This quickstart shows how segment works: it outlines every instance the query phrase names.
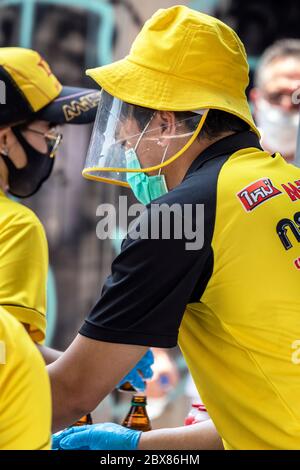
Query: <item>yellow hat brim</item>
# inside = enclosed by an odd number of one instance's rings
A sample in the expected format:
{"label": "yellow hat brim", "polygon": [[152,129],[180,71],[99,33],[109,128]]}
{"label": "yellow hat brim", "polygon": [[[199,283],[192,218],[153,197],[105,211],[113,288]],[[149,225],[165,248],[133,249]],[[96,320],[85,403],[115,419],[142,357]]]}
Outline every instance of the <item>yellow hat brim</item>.
{"label": "yellow hat brim", "polygon": [[245,93],[227,94],[211,81],[203,82],[188,80],[173,75],[171,76],[160,71],[148,68],[134,62],[127,57],[125,58],[108,65],[87,70],[86,74],[95,80],[98,85],[113,96],[120,99],[125,102],[153,109],[169,111],[190,111],[203,108],[218,109],[228,112],[235,115],[248,123],[252,130],[260,137],[260,133],[254,123]]}

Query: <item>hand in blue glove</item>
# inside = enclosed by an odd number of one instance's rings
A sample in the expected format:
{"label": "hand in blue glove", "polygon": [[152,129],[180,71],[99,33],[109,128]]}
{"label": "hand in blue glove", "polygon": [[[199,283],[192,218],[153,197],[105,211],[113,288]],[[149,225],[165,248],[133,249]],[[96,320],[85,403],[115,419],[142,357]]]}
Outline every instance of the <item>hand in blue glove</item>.
{"label": "hand in blue glove", "polygon": [[119,383],[117,387],[121,387],[124,383],[129,382],[136,390],[143,391],[145,390],[145,384],[144,379],[149,379],[153,376],[153,372],[151,367],[154,362],[154,357],[152,351],[149,349],[147,352],[137,364]]}
{"label": "hand in blue glove", "polygon": [[100,424],[90,425],[78,427],[71,427],[52,436],[52,449],[55,450],[61,449],[66,450],[81,450],[85,449],[92,450],[136,450],[138,446],[139,440],[142,432],[129,429],[113,423],[104,423]]}

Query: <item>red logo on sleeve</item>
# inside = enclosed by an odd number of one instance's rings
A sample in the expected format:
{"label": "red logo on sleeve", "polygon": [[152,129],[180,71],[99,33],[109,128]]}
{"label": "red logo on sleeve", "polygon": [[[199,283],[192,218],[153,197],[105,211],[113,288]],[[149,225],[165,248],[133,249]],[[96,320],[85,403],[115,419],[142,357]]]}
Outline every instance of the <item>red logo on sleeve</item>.
{"label": "red logo on sleeve", "polygon": [[298,180],[294,182],[296,184],[293,184],[290,182],[281,185],[292,201],[294,202],[298,200],[300,200],[300,180]]}
{"label": "red logo on sleeve", "polygon": [[300,257],[298,258],[294,261],[295,268],[296,267],[299,271],[300,269]]}
{"label": "red logo on sleeve", "polygon": [[282,192],[275,187],[270,179],[266,178],[263,178],[259,180],[252,183],[237,194],[237,196],[241,202],[244,208],[247,212],[251,211],[261,204],[265,202],[269,199],[275,196],[282,194]]}

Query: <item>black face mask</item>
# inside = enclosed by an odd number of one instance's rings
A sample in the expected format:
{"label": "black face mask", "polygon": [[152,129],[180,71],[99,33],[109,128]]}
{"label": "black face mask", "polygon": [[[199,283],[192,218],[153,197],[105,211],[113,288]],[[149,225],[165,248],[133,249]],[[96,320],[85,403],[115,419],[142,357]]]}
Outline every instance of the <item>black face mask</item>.
{"label": "black face mask", "polygon": [[22,147],[27,157],[27,163],[25,167],[18,169],[7,155],[0,153],[8,169],[9,175],[8,174],[9,193],[19,198],[26,198],[31,196],[39,190],[44,181],[48,179],[53,169],[54,159],[49,157],[49,153],[41,153],[29,144],[22,134],[20,129],[16,126],[11,129]]}

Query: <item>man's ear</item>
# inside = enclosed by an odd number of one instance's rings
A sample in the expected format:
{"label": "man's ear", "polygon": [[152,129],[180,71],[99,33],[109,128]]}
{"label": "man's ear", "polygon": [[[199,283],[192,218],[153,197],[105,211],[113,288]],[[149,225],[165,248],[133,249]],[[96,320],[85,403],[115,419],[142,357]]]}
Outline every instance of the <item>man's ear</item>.
{"label": "man's ear", "polygon": [[160,111],[158,114],[159,122],[158,124],[160,128],[160,145],[164,147],[168,145],[170,141],[169,142],[169,137],[175,135],[176,133],[176,120],[175,113],[171,111]]}
{"label": "man's ear", "polygon": [[11,131],[9,127],[5,127],[0,129],[0,149],[1,151],[5,151],[7,150],[8,142],[7,143],[9,134]]}

